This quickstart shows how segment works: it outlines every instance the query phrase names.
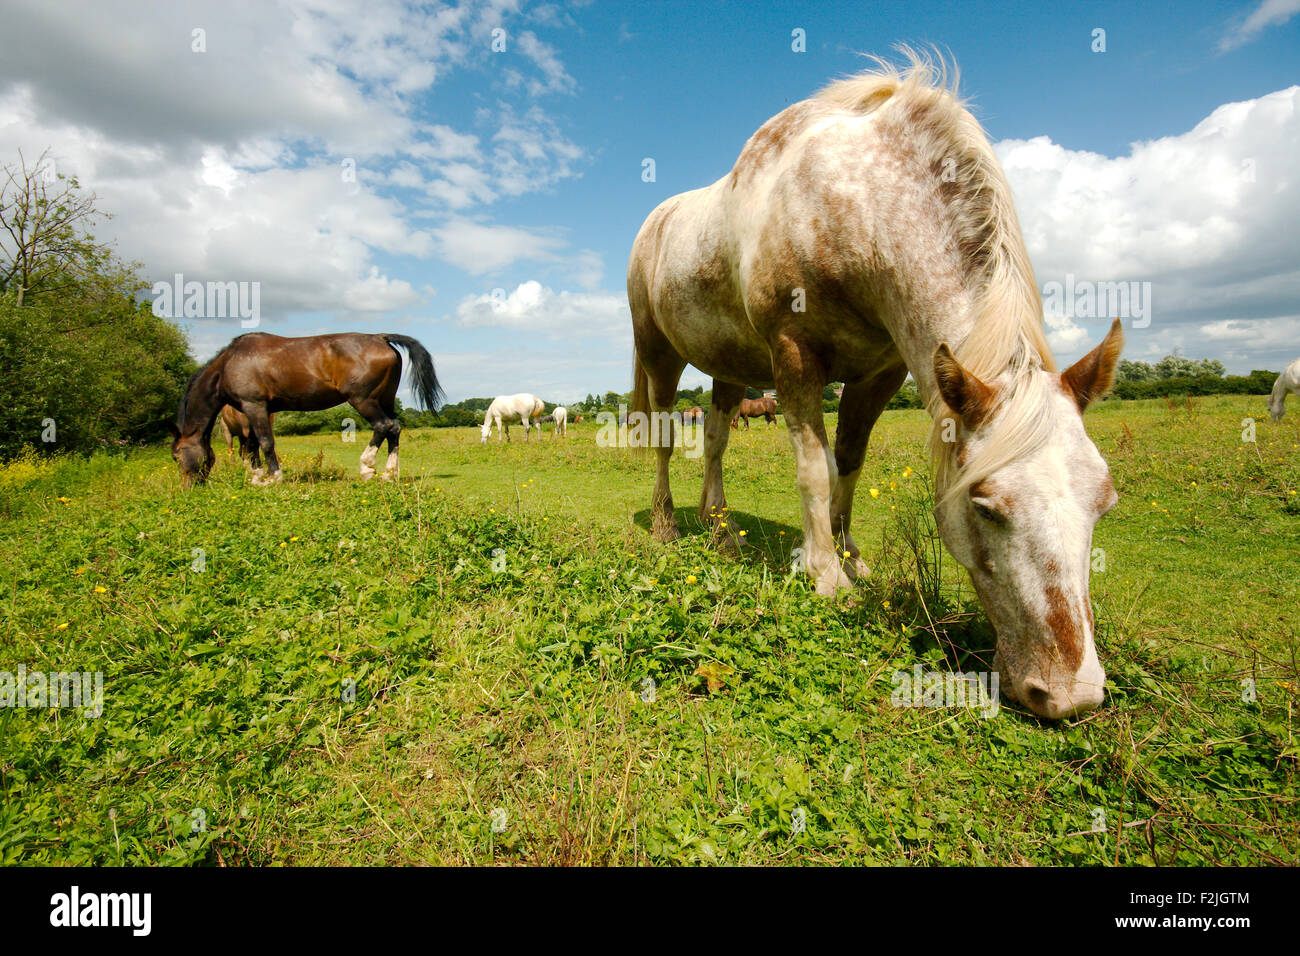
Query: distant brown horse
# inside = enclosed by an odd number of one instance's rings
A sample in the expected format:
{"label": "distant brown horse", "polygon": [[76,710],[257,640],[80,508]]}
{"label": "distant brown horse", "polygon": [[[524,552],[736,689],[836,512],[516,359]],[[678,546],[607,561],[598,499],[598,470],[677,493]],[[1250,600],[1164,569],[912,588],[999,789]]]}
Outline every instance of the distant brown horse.
{"label": "distant brown horse", "polygon": [[[228,405],[222,407],[219,419],[223,437],[228,449],[228,456],[233,457],[233,447],[235,439],[238,438],[240,446],[239,456],[242,461],[248,462],[255,471],[261,468],[260,446],[247,417],[242,413]],[[274,415],[267,416],[273,427]]]}
{"label": "distant brown horse", "polygon": [[743,419],[745,428],[749,428],[749,417],[764,417],[769,425],[776,423],[777,406],[775,399],[767,396],[757,399],[742,399],[739,405],[737,414],[732,420],[731,425],[733,429],[738,428],[739,424]]}
{"label": "distant brown horse", "polygon": [[412,362],[412,392],[426,408],[435,409],[442,395],[429,352],[414,338],[395,334],[347,333],[291,338],[256,331],[238,337],[192,377],[179,405],[176,423],[168,423],[174,437],[171,455],[179,463],[184,486],[206,479],[214,460],[210,436],[223,404],[243,412],[267,460],[268,476],[254,470],[255,485],[271,484],[282,477],[271,427],[272,413],[282,410],[315,411],[348,402],[373,426],[373,436],[361,455],[360,472],[363,480],[375,476],[374,461],[381,442],[388,440],[389,453],[384,479],[397,477],[400,426],[396,418],[395,398],[402,371],[401,357],[394,346],[405,348]]}
{"label": "distant brown horse", "polygon": [[694,406],[682,413],[682,419],[683,423],[703,423],[704,419],[704,410],[699,406]]}

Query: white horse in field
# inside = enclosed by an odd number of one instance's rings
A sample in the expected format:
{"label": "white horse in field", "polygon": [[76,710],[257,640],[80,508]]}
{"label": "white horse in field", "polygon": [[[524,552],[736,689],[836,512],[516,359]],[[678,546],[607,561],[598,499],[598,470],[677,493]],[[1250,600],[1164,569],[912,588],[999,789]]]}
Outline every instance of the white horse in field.
{"label": "white horse in field", "polygon": [[[481,443],[488,441],[493,423],[497,426],[498,441],[509,439],[508,424],[512,421],[521,421],[525,430],[525,441],[529,436],[533,423],[544,414],[544,403],[537,396],[527,393],[520,393],[514,395],[497,397],[487,410],[481,430]],[[541,438],[541,425],[539,421],[536,425]]]}
{"label": "white horse in field", "polygon": [[[907,70],[881,69],[840,81],[769,120],[749,139],[731,172],[712,185],[670,198],[651,213],[634,241],[627,285],[637,351],[632,417],[652,423],[647,441],[658,453],[651,528],[660,541],[679,536],[669,481],[674,426],[655,431],[676,403],[680,375],[687,363],[713,376],[712,410],[705,422],[702,518],[730,538],[720,462],[746,386],[777,389],[792,443],[802,501],[803,559],[819,594],[831,595],[869,573],[850,532],[851,511],[870,430],[910,370],[931,415],[937,526],[950,553],[966,568],[997,635],[996,669],[1003,692],[1046,718],[1059,718],[1093,709],[1103,700],[1105,676],[1096,651],[1089,581],[1093,526],[1119,500],[1105,462],[1085,431],[1082,412],[1111,386],[1124,338],[1117,320],[1100,345],[1066,370],[1058,371],[1043,329],[1042,303],[1006,178],[983,129],[927,62],[915,57]],[[823,423],[823,388],[832,381],[845,382],[833,446]]]}
{"label": "white horse in field", "polygon": [[557,406],[553,411],[552,416],[554,423],[554,436],[567,436],[567,409],[563,406]]}
{"label": "white horse in field", "polygon": [[1275,382],[1269,403],[1269,411],[1273,421],[1280,421],[1284,414],[1286,397],[1288,393],[1294,393],[1300,396],[1300,358],[1297,358],[1288,365]]}

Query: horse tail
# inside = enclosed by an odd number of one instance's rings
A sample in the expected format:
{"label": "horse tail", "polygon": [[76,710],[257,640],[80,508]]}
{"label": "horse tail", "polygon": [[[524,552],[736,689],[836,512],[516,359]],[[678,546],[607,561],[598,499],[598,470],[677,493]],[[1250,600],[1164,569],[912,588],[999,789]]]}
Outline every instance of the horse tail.
{"label": "horse tail", "polygon": [[413,338],[405,335],[387,333],[380,336],[391,346],[400,346],[406,350],[409,356],[412,368],[412,390],[416,400],[428,410],[435,411],[445,396],[437,378],[431,355],[420,342]]}

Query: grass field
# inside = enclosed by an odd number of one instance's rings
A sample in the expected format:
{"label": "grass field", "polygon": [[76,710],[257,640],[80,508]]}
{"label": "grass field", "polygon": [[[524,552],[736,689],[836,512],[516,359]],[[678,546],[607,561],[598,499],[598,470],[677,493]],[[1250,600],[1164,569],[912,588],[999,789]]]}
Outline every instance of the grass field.
{"label": "grass field", "polygon": [[[1294,719],[1300,610],[1300,413],[1269,423],[1263,397],[1232,397],[1103,404],[1087,413],[1087,427],[1110,464],[1122,502],[1096,529],[1105,569],[1092,574],[1099,652],[1109,680],[1106,705],[1079,720],[1049,725],[1006,703],[998,714],[892,705],[894,671],[988,668],[993,639],[962,572],[935,544],[927,514],[924,412],[886,412],[874,434],[858,494],[855,535],[874,571],[871,584],[836,600],[819,599],[788,564],[799,526],[793,467],[783,425],[736,433],[726,459],[731,516],[753,546],[739,557],[714,551],[692,512],[701,485],[701,462],[674,457],[674,487],[684,539],[664,547],[647,534],[653,460],[596,446],[594,424],[572,426],[567,440],[480,446],[476,429],[405,431],[400,484],[357,481],[358,445],[319,435],[281,441],[287,481],[261,490],[224,458],[206,487],[184,494],[165,448],[9,465],[0,471],[0,671],[102,671],[103,716],[50,708],[0,708],[0,864],[643,863],[1296,864],[1299,853]],[[1258,420],[1256,442],[1243,442],[1243,418]]]}

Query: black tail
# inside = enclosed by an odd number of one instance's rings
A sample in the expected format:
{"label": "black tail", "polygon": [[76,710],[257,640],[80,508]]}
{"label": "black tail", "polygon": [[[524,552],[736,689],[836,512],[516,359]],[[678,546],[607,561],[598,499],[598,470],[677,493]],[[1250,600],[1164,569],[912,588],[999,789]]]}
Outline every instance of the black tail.
{"label": "black tail", "polygon": [[443,400],[443,392],[438,381],[431,356],[421,343],[412,337],[398,334],[383,334],[383,338],[391,345],[402,346],[408,353],[412,368],[411,384],[416,400],[430,411],[436,411]]}

